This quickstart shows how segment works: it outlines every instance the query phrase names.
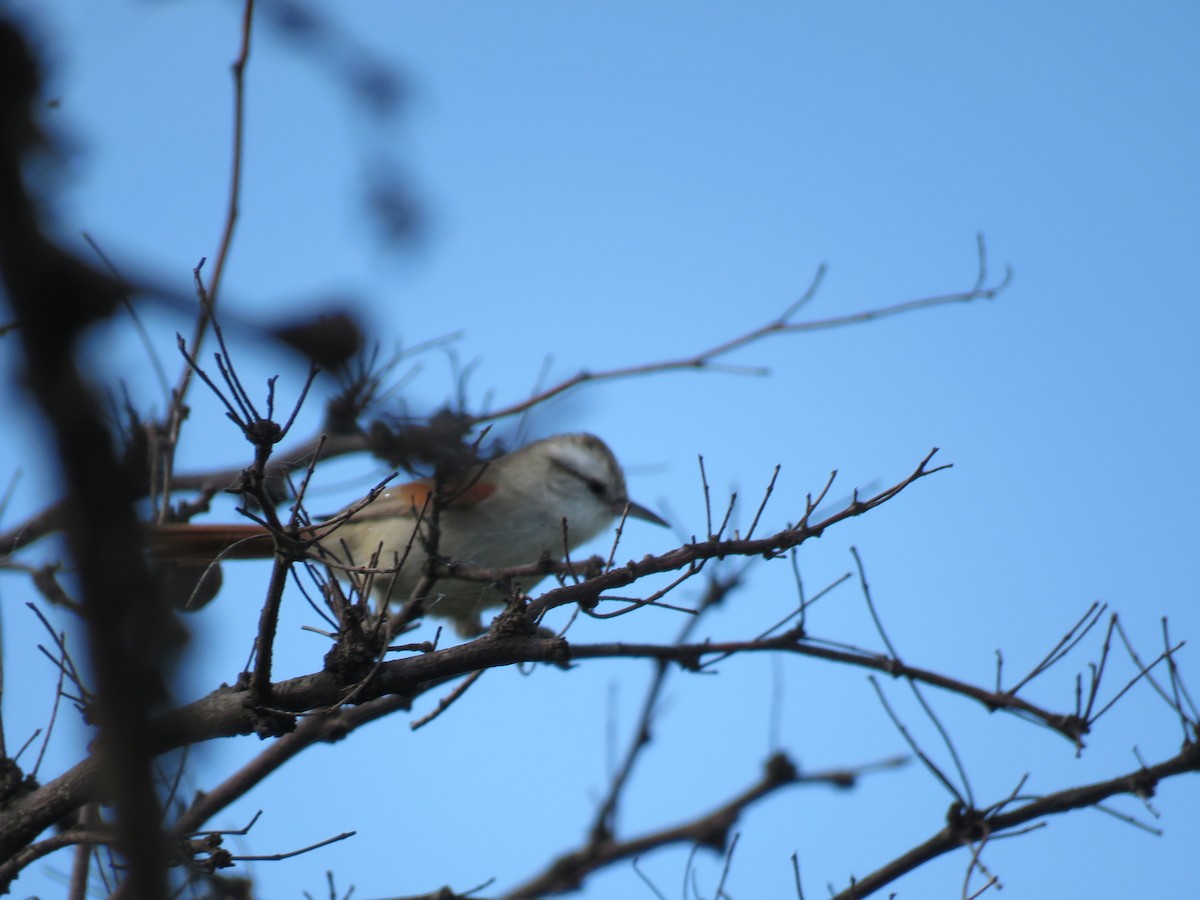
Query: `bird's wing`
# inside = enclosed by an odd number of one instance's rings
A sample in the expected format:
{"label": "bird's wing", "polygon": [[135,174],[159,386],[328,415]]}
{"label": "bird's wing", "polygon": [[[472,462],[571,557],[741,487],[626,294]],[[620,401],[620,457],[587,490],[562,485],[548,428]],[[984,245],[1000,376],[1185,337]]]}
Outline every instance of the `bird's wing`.
{"label": "bird's wing", "polygon": [[[179,562],[209,562],[220,559],[264,559],[274,556],[275,543],[270,532],[256,524],[238,524],[181,523],[162,525],[145,525],[144,533],[147,546],[154,558]],[[422,479],[392,487],[383,491],[368,504],[352,514],[349,521],[355,523],[400,517],[415,517],[430,504],[435,482],[431,479]],[[447,487],[444,491],[446,498],[444,509],[462,509],[476,505],[494,493],[495,486],[476,477],[459,488]],[[302,534],[322,537],[337,530],[315,525],[302,530]],[[355,504],[342,512],[350,512]]]}
{"label": "bird's wing", "polygon": [[[353,514],[351,520],[357,522],[398,517],[415,517],[424,511],[428,516],[435,484],[432,479],[421,479],[385,489],[369,503]],[[443,509],[465,509],[476,505],[492,495],[496,489],[493,484],[477,478],[460,488],[448,487],[443,490],[446,498]]]}

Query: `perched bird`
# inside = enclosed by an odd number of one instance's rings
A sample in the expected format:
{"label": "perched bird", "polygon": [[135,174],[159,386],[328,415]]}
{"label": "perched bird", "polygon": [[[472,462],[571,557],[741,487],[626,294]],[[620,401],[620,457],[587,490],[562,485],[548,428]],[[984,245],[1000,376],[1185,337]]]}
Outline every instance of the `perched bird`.
{"label": "perched bird", "polygon": [[[590,434],[562,434],[540,440],[458,475],[443,486],[434,542],[430,496],[436,487],[430,478],[386,488],[368,501],[347,508],[352,514],[333,517],[328,525],[314,525],[309,529],[316,540],[308,555],[336,567],[383,569],[373,580],[373,593],[384,602],[397,603],[409,600],[423,579],[429,547],[434,546],[438,558],[463,570],[498,570],[564,557],[564,548],[572,549],[601,533],[623,515],[666,526],[659,516],[628,498],[623,471],[605,442]],[[256,525],[182,525],[151,528],[147,542],[157,559],[174,562],[272,556],[275,547],[269,532]],[[506,593],[494,584],[446,577],[438,580],[423,601],[426,614],[451,621],[461,636],[481,633],[480,613],[504,605]],[[399,572],[389,572],[401,560]]]}

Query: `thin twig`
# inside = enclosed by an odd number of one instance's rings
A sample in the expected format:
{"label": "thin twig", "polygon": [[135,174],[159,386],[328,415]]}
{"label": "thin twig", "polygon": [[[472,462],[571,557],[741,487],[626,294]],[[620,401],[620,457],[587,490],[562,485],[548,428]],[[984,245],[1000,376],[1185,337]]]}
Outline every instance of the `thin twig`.
{"label": "thin twig", "polygon": [[[973,791],[965,768],[948,731],[924,697],[917,683],[911,679],[906,680],[912,692],[928,718],[938,732],[957,770],[965,797],[965,806],[974,807]],[[900,658],[884,627],[875,605],[865,573],[865,568],[856,547],[851,547],[851,553],[855,561],[859,576],[861,589],[876,629],[888,650],[891,658],[899,662]]]}
{"label": "thin twig", "polygon": [[885,694],[874,676],[869,676],[868,680],[876,692],[882,706],[895,727],[908,744],[910,748],[927,769],[955,799],[958,804],[964,807],[969,807],[962,795],[955,786],[941,770],[921,748],[888,702]]}
{"label": "thin twig", "polygon": [[439,716],[463,695],[470,687],[476,683],[486,670],[481,669],[472,673],[458,685],[447,695],[439,700],[434,710],[422,717],[412,722],[410,726],[414,731],[431,722]]}
{"label": "thin twig", "polygon": [[[244,151],[245,113],[245,75],[250,53],[255,0],[245,0],[242,13],[240,50],[231,67],[234,95],[231,172],[225,219],[214,265],[206,292],[209,302],[207,307],[202,307],[190,343],[195,353],[199,352],[213,312],[216,308],[223,276],[239,215]],[[175,392],[177,403],[183,404],[190,384],[191,368],[185,367]]]}
{"label": "thin twig", "polygon": [[349,838],[355,836],[358,832],[353,831],[342,833],[296,850],[281,853],[265,855],[239,855],[229,857],[234,861],[278,861],[294,857]]}
{"label": "thin twig", "polygon": [[[773,335],[814,331],[864,323],[942,305],[992,299],[1008,287],[1013,271],[1007,266],[1003,279],[992,287],[987,287],[987,252],[982,234],[976,236],[979,265],[976,281],[970,290],[907,301],[857,313],[798,323],[789,321],[813,296],[825,273],[824,265],[819,269],[809,289],[799,300],[794,302],[777,318],[742,335],[709,348],[691,356],[663,362],[616,368],[595,373],[583,371],[522,401],[478,417],[475,421],[493,421],[519,414],[556,396],[588,382],[636,377],[684,369],[709,370],[715,368],[714,362],[738,349]],[[754,374],[766,374],[764,369],[751,369]]]}

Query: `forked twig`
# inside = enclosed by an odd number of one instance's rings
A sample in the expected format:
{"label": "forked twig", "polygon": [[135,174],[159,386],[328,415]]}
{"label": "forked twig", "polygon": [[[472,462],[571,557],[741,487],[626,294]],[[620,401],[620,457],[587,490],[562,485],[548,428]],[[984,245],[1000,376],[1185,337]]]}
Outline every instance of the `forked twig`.
{"label": "forked twig", "polygon": [[[938,732],[957,770],[965,797],[960,796],[957,790],[952,789],[956,798],[965,805],[974,807],[974,798],[970,782],[965,767],[947,730],[923,695],[919,686],[913,678],[906,678],[908,685],[928,718]],[[856,547],[850,547],[858,571],[862,593],[877,631],[887,648],[892,659],[899,662],[900,658],[884,627],[875,605],[865,573],[865,569]],[[933,766],[914,745],[914,749],[928,765]],[[899,728],[899,721],[888,708],[888,713]],[[940,772],[935,769],[934,773],[946,784]],[[882,698],[882,693],[876,683],[875,688]],[[907,732],[902,729],[902,733],[908,738]]]}
{"label": "forked twig", "polygon": [[[716,368],[715,361],[743,347],[773,335],[822,330],[863,323],[942,305],[992,299],[1007,288],[1012,278],[1012,267],[1006,267],[1004,277],[995,285],[987,287],[988,267],[986,244],[982,234],[977,234],[976,239],[979,264],[976,281],[969,290],[907,301],[871,310],[806,322],[791,322],[791,318],[814,297],[827,271],[824,265],[819,267],[808,289],[778,317],[742,335],[716,345],[691,356],[668,361],[617,368],[594,373],[585,370],[522,401],[478,417],[475,421],[492,421],[516,415],[585,383],[606,380],[614,380],[688,369],[709,370]],[[766,374],[765,369],[741,369],[752,374]]]}

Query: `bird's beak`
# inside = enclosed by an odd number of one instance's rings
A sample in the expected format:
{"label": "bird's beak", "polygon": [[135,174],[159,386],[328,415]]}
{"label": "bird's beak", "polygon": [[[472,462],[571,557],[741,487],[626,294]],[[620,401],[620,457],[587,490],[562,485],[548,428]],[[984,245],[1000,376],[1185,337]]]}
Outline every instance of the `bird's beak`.
{"label": "bird's beak", "polygon": [[618,506],[616,513],[619,516],[623,514],[630,518],[637,518],[665,527],[669,527],[669,524],[659,516],[647,508],[639,504],[632,501],[626,501]]}

